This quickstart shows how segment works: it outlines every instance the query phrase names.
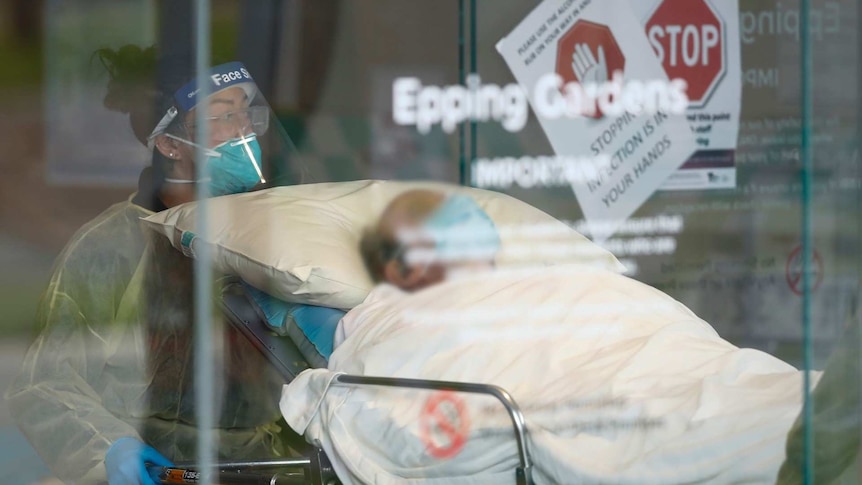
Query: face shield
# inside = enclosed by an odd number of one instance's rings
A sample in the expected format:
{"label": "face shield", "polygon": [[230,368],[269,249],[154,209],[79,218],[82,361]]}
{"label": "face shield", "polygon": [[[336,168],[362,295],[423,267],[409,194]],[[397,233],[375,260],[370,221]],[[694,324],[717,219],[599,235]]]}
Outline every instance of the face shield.
{"label": "face shield", "polygon": [[[207,160],[195,160],[196,163],[205,163],[207,176],[204,180],[164,179],[173,183],[209,183],[210,195],[222,195],[249,191],[257,185],[287,178],[291,169],[290,164],[296,151],[292,141],[279,123],[269,104],[257,87],[249,71],[238,61],[213,67],[207,78],[209,82],[207,97],[199,100],[196,80],[191,81],[179,89],[173,96],[173,103],[158,123],[147,140],[150,149],[157,149],[156,142],[161,135],[188,145],[202,148]],[[208,136],[206,140],[197,140],[197,110],[204,110]]]}

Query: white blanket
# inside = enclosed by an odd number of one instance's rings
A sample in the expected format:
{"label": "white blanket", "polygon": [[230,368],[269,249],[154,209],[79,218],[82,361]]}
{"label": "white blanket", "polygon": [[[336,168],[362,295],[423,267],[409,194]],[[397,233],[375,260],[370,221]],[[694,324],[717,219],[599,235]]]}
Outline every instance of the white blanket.
{"label": "white blanket", "polygon": [[528,442],[537,483],[624,483],[629,484],[717,483],[772,483],[782,462],[786,435],[802,404],[802,374],[788,364],[760,351],[737,348],[719,337],[710,326],[677,301],[642,283],[611,272],[585,273],[582,268],[562,267],[529,273],[494,273],[455,280],[409,295],[382,285],[341,322],[347,338],[333,353],[328,370],[309,370],[283,389],[281,409],[291,427],[325,450],[344,483],[404,483],[406,478],[425,483],[513,483],[517,451],[509,418],[492,397],[423,391],[329,386],[336,373],[490,383],[508,390],[523,410],[529,432]]}

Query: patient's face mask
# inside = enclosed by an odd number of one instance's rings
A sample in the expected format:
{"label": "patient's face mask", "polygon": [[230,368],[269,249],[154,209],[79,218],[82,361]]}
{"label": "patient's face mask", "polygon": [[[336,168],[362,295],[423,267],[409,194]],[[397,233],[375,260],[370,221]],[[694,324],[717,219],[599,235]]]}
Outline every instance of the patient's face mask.
{"label": "patient's face mask", "polygon": [[500,248],[500,241],[495,224],[481,207],[469,196],[456,194],[448,197],[441,205],[422,225],[419,229],[405,233],[405,243],[416,248],[408,250],[404,257],[408,264],[425,263],[423,264],[440,263],[449,265],[468,263],[491,263]]}
{"label": "patient's face mask", "polygon": [[[212,148],[202,147],[207,155],[206,164],[208,177],[196,182],[204,182],[208,184],[209,194],[213,196],[226,195],[247,192],[258,184],[265,181],[261,171],[261,151],[256,135],[252,134],[226,141]],[[166,133],[168,137],[193,146],[199,146],[194,143]],[[166,181],[174,183],[193,183],[196,181],[181,179],[168,179]]]}

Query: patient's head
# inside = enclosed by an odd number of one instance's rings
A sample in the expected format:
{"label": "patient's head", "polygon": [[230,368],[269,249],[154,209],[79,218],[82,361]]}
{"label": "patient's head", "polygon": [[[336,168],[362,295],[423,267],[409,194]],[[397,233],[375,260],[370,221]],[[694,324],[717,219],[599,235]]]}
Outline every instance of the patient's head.
{"label": "patient's head", "polygon": [[361,242],[361,250],[368,269],[376,282],[385,281],[408,291],[417,290],[437,283],[445,279],[449,273],[459,270],[493,267],[494,258],[499,247],[499,237],[492,221],[473,199],[465,195],[448,195],[442,192],[430,190],[410,190],[399,195],[386,207],[377,224],[365,233]]}

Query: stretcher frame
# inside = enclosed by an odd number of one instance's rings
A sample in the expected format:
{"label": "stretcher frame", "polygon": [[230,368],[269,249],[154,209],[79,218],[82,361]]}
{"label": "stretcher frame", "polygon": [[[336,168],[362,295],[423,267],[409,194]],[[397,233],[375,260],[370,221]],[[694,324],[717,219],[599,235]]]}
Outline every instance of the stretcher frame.
{"label": "stretcher frame", "polygon": [[[220,305],[229,322],[259,350],[284,378],[286,383],[291,382],[299,373],[311,367],[290,338],[277,336],[268,329],[261,313],[238,280],[230,279],[224,284],[220,300]],[[333,379],[331,386],[346,387],[385,387],[409,389],[436,390],[489,395],[497,399],[506,410],[511,420],[518,449],[519,463],[514,472],[515,483],[519,485],[533,485],[532,464],[527,439],[527,430],[523,414],[511,395],[501,387],[487,384],[400,378],[377,377],[340,374]],[[340,483],[325,452],[321,448],[313,447],[309,455],[291,459],[268,461],[223,463],[216,465],[221,472],[220,476],[233,472],[236,479],[244,472],[250,475],[261,469],[290,470],[294,472],[280,478],[278,474],[272,475],[270,481],[239,482],[231,480],[232,483],[269,483],[273,485],[336,485]]]}

